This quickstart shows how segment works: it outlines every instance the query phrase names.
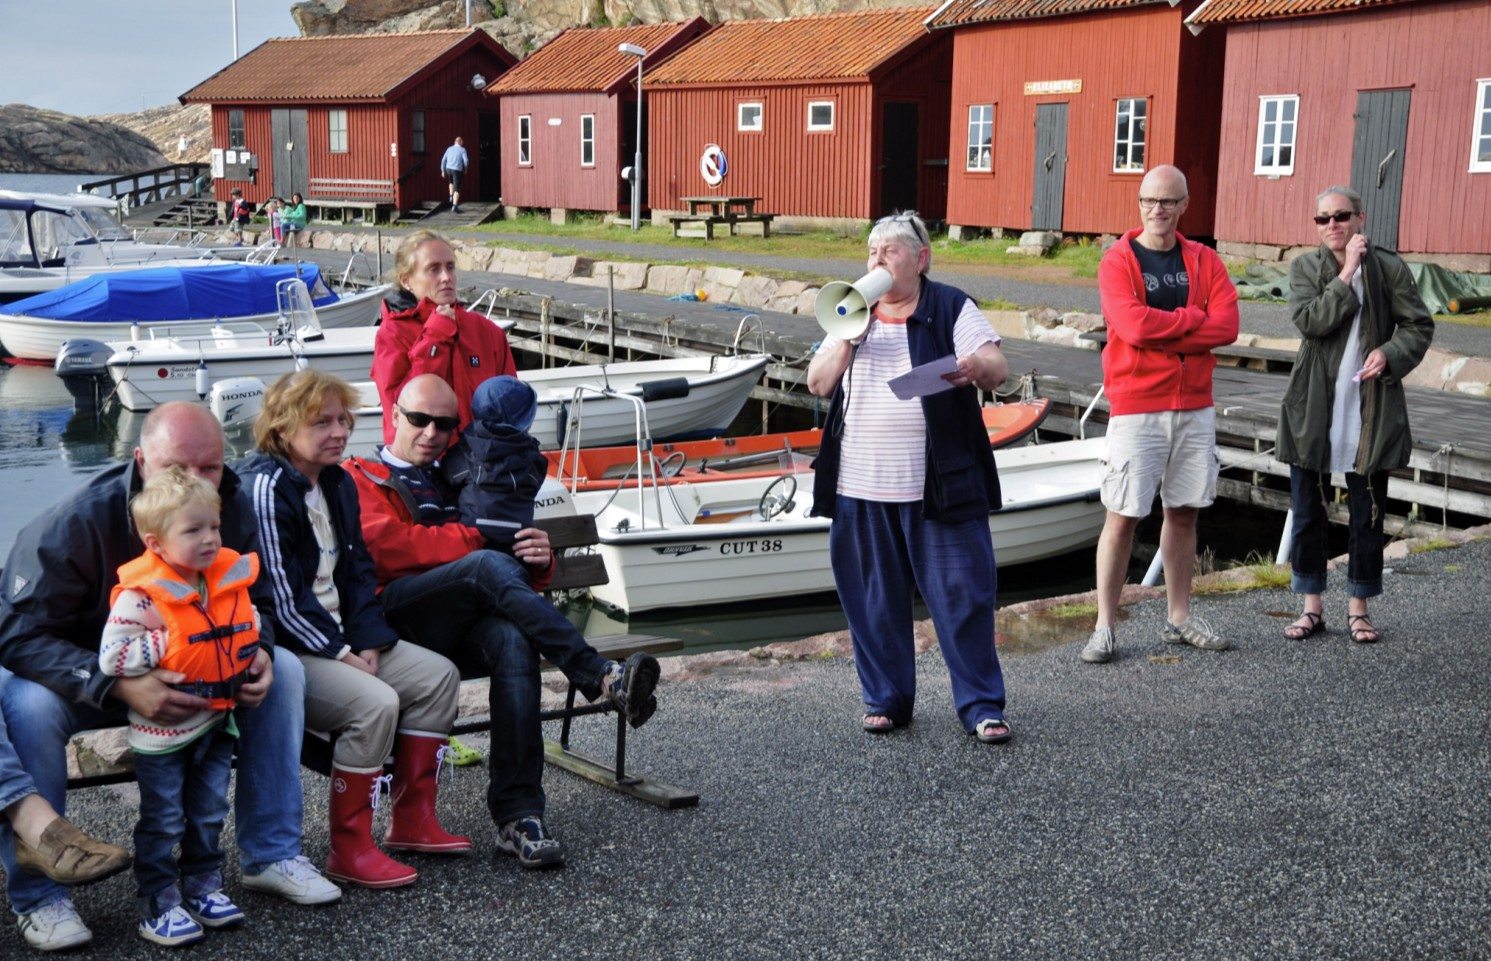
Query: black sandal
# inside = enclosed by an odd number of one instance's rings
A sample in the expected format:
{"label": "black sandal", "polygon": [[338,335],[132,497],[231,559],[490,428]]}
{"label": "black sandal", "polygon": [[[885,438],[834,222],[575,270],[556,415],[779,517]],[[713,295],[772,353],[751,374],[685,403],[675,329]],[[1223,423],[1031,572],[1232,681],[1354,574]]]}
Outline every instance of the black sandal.
{"label": "black sandal", "polygon": [[[1348,616],[1348,624],[1352,640],[1360,644],[1375,643],[1380,639],[1380,635],[1366,614]],[[1358,622],[1363,623],[1365,627],[1357,627]]]}
{"label": "black sandal", "polygon": [[1323,616],[1320,612],[1304,611],[1299,618],[1309,622],[1305,625],[1292,623],[1284,628],[1284,637],[1291,640],[1303,640],[1325,631],[1326,627]]}

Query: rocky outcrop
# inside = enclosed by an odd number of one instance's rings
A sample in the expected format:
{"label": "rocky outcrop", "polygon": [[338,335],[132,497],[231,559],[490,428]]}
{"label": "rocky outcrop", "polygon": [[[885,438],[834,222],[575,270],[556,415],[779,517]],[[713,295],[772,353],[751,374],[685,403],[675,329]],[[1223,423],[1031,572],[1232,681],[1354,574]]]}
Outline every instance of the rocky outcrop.
{"label": "rocky outcrop", "polygon": [[59,173],[126,173],[165,165],[166,160],[159,148],[146,137],[118,124],[91,118],[81,118],[20,104],[0,105],[0,172]]}
{"label": "rocky outcrop", "polygon": [[[207,104],[173,105],[145,109],[137,113],[98,115],[87,119],[107,122],[131,129],[149,139],[170,162],[209,162],[211,146],[211,110]],[[188,143],[186,152],[178,157],[179,137],[187,136]]]}

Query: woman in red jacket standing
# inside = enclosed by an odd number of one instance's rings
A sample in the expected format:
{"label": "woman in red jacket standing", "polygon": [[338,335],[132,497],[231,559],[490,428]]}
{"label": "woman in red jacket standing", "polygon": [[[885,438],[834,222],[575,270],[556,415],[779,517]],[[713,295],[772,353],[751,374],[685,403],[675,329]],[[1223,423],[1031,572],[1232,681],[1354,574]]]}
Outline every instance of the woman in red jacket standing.
{"label": "woman in red jacket standing", "polygon": [[432,231],[422,230],[409,235],[397,250],[394,268],[398,286],[383,303],[381,321],[376,337],[371,376],[377,386],[382,404],[385,442],[393,442],[393,412],[397,397],[407,381],[421,374],[436,374],[455,389],[460,405],[460,421],[463,426],[472,420],[471,401],[477,386],[490,377],[517,373],[506,334],[485,316],[468,311],[458,303],[456,258],[448,241]]}

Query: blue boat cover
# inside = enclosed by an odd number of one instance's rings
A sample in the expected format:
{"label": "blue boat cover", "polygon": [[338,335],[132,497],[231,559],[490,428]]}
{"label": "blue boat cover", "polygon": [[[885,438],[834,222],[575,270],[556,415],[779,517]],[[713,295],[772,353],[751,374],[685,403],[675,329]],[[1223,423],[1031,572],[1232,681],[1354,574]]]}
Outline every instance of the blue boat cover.
{"label": "blue boat cover", "polygon": [[3,313],[58,320],[119,322],[146,321],[203,320],[275,313],[278,309],[276,283],[299,276],[304,281],[317,308],[336,302],[340,298],[322,283],[319,267],[314,264],[259,265],[236,263],[187,267],[159,267],[125,271],[108,271],[58,289],[6,304]]}

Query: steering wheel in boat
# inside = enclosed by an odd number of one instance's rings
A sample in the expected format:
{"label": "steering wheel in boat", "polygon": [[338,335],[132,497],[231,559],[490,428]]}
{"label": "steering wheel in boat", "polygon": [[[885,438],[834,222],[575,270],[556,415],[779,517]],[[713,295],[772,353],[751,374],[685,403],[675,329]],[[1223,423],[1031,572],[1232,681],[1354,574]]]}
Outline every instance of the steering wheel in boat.
{"label": "steering wheel in boat", "polygon": [[664,478],[671,478],[679,474],[685,465],[687,457],[685,452],[680,449],[670,454],[659,462],[657,466],[658,471]]}
{"label": "steering wheel in boat", "polygon": [[[758,510],[764,520],[770,520],[775,516],[791,509],[794,505],[794,498],[797,491],[797,478],[793,475],[787,474],[777,478],[767,487],[760,501]],[[779,493],[778,488],[783,489]]]}

